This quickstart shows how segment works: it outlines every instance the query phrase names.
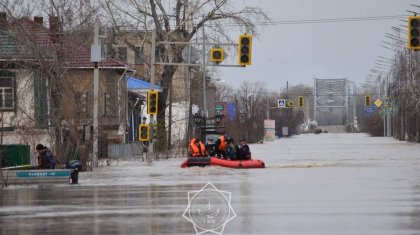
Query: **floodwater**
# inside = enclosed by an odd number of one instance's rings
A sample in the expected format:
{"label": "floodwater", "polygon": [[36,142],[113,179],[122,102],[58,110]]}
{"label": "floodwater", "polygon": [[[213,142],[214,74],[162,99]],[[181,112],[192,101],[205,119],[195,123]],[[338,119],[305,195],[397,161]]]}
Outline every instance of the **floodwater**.
{"label": "floodwater", "polygon": [[420,144],[412,144],[388,138],[375,138],[362,134],[309,134],[280,139],[273,142],[251,145],[252,156],[266,161],[267,169],[230,169],[219,167],[180,169],[181,158],[147,164],[135,161],[114,163],[109,167],[104,167],[91,172],[81,172],[79,185],[15,186],[0,190],[0,234],[196,234],[192,224],[182,216],[188,204],[187,192],[201,189],[208,182],[213,183],[218,189],[231,192],[231,204],[237,216],[227,223],[223,234],[317,234],[321,235],[332,234],[420,234]]}

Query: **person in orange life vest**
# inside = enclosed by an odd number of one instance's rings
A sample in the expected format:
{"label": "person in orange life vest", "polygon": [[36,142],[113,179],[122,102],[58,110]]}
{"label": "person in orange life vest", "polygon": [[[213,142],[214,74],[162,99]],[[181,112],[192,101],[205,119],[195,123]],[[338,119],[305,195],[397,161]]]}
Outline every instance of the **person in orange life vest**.
{"label": "person in orange life vest", "polygon": [[190,158],[191,157],[200,157],[207,156],[208,154],[203,143],[202,143],[200,139],[196,138],[193,138],[190,142],[189,149],[188,149]]}
{"label": "person in orange life vest", "polygon": [[218,139],[215,144],[216,155],[220,158],[226,158],[227,138],[228,139],[226,135],[220,135]]}

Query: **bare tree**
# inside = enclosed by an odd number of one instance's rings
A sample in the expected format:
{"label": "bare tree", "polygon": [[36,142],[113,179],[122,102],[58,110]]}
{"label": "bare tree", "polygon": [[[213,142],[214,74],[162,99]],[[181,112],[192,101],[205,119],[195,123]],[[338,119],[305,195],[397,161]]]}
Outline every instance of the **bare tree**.
{"label": "bare tree", "polygon": [[232,86],[223,82],[224,83],[217,83],[215,84],[216,90],[216,101],[218,102],[222,102],[232,100],[232,93],[234,90]]}
{"label": "bare tree", "polygon": [[[18,49],[18,53],[9,58],[20,71],[25,71],[23,76],[30,78],[25,86],[21,86],[17,95],[23,100],[17,108],[20,112],[21,118],[15,122],[19,133],[28,141],[27,137],[36,137],[39,132],[35,128],[34,124],[38,119],[38,124],[46,128],[54,141],[54,145],[59,156],[63,157],[70,148],[77,148],[80,144],[80,132],[78,128],[85,122],[80,114],[80,87],[76,88],[68,73],[71,61],[83,47],[90,45],[92,16],[97,12],[93,9],[76,2],[60,0],[46,1],[21,1],[21,2],[1,0],[0,4],[1,10],[7,12],[9,19],[9,30]],[[33,89],[34,86],[39,88],[38,93],[43,97],[37,105],[30,101],[25,101],[25,89]],[[24,106],[31,103],[44,111],[37,117],[33,117]],[[49,18],[48,28],[44,26],[43,18]],[[33,15],[38,16],[33,21],[31,19]],[[64,137],[63,133],[67,133]]]}
{"label": "bare tree", "polygon": [[[225,24],[232,24],[241,26],[247,32],[254,33],[256,29],[256,22],[269,20],[266,14],[259,7],[247,7],[237,10],[232,6],[233,1],[225,0],[175,0],[171,1],[151,0],[131,0],[127,1],[115,0],[102,0],[101,3],[108,15],[110,20],[116,28],[121,28],[122,25],[144,32],[148,35],[151,29],[156,30],[158,41],[185,42],[191,41],[197,34],[202,27],[206,26],[208,33],[214,35],[218,38],[227,38],[225,31]],[[157,117],[161,127],[165,125],[165,111],[173,77],[176,71],[178,66],[164,65],[159,73],[160,81],[163,91],[160,95],[158,107],[160,112]],[[158,55],[161,62],[171,62],[178,63],[182,62],[181,52],[186,46],[182,44],[160,45],[157,46]],[[164,128],[157,131],[164,132]],[[135,46],[127,43],[129,47]]]}

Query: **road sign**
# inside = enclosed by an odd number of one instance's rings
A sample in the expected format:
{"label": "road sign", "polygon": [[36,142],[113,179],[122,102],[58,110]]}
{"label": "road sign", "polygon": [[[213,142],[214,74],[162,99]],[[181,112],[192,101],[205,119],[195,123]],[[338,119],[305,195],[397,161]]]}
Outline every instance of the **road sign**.
{"label": "road sign", "polygon": [[215,106],[216,111],[223,111],[224,107],[223,105],[216,105],[216,108]]}
{"label": "road sign", "polygon": [[366,116],[370,116],[376,112],[376,106],[368,106],[370,107],[365,107],[364,110],[364,115]]}
{"label": "road sign", "polygon": [[285,108],[286,106],[286,99],[278,99],[278,107],[281,108]]}
{"label": "road sign", "polygon": [[272,141],[275,140],[275,120],[271,120],[268,119],[264,120],[264,124],[265,134],[264,139],[268,141]]}
{"label": "road sign", "polygon": [[382,105],[382,101],[379,99],[378,99],[373,103],[378,107],[380,107]]}

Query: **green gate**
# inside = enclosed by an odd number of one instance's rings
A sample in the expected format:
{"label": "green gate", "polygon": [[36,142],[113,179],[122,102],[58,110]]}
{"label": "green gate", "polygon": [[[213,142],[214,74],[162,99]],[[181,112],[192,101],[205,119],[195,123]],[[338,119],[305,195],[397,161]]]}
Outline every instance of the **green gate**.
{"label": "green gate", "polygon": [[10,167],[17,166],[26,165],[30,164],[30,149],[29,145],[1,145],[0,148],[0,154],[2,155],[3,167]]}

